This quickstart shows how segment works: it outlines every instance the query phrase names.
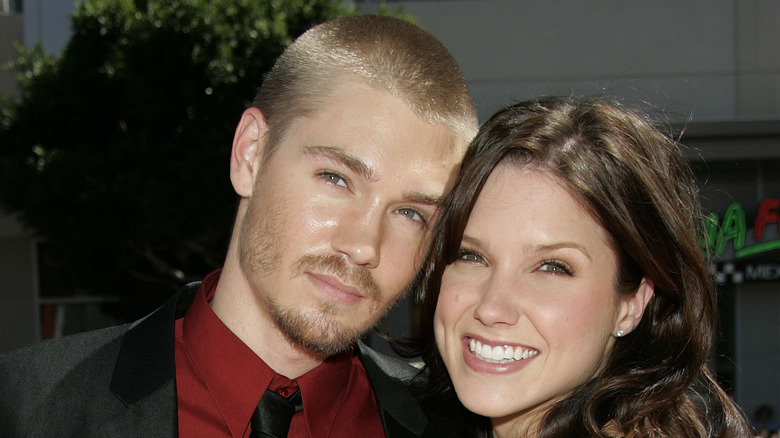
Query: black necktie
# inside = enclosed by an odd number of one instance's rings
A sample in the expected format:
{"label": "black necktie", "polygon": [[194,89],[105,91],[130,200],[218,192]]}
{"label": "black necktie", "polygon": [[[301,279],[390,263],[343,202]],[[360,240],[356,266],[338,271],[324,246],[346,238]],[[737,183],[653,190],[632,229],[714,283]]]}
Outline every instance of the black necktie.
{"label": "black necktie", "polygon": [[251,429],[250,438],[287,438],[288,432],[293,414],[302,410],[302,406],[300,390],[298,390],[288,398],[286,398],[268,389],[264,394],[259,403],[251,419]]}

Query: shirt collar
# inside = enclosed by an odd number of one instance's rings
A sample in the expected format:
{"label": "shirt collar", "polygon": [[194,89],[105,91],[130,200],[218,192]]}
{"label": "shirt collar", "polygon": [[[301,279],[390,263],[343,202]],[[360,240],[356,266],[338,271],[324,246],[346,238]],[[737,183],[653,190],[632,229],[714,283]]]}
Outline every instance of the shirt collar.
{"label": "shirt collar", "polygon": [[[246,345],[218,318],[209,305],[218,283],[221,269],[206,276],[183,322],[183,334],[193,362],[205,384],[209,389],[233,436],[241,436],[245,430],[257,404],[276,373]],[[351,347],[350,350],[327,359],[321,364],[307,373],[295,379],[300,387],[305,420],[311,436],[327,436],[333,422],[360,373],[361,363]]]}
{"label": "shirt collar", "polygon": [[296,379],[300,388],[303,407],[303,413],[311,437],[329,436],[331,426],[350,392],[355,381],[359,377],[358,367],[362,366],[351,350],[328,358],[322,364]]}
{"label": "shirt collar", "polygon": [[271,381],[275,373],[215,315],[209,304],[214,295],[221,271],[217,270],[205,277],[183,321],[183,335],[193,362],[204,384],[210,391],[233,436],[242,436],[256,407],[259,400]]}

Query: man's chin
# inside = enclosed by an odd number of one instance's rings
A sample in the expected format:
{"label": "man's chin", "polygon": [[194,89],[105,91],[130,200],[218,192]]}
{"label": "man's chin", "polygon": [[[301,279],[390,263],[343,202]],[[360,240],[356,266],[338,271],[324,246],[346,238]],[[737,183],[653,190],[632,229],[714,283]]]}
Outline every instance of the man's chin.
{"label": "man's chin", "polygon": [[307,351],[318,355],[322,355],[328,357],[333,356],[348,350],[360,339],[360,336],[354,336],[347,338],[341,338],[323,342],[322,339],[306,339],[300,338],[294,341],[298,345]]}
{"label": "man's chin", "polygon": [[277,325],[281,330],[293,343],[310,352],[318,355],[331,356],[346,351],[366,333],[370,327],[345,327],[341,322],[336,321],[337,317],[327,313],[314,316],[295,313],[287,309],[276,309],[271,312]]}

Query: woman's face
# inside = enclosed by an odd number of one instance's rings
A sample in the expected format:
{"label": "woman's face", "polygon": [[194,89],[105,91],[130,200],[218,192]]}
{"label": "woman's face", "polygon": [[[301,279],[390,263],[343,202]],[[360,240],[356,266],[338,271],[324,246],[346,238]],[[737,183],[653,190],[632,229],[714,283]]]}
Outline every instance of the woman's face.
{"label": "woman's face", "polygon": [[513,430],[519,423],[538,416],[549,403],[566,395],[593,376],[613,344],[613,337],[627,308],[615,290],[616,256],[608,241],[608,234],[555,179],[539,171],[514,169],[508,165],[499,165],[486,182],[467,224],[458,257],[444,272],[434,321],[436,340],[458,396],[466,407],[476,413],[493,418],[497,433],[503,428]]}

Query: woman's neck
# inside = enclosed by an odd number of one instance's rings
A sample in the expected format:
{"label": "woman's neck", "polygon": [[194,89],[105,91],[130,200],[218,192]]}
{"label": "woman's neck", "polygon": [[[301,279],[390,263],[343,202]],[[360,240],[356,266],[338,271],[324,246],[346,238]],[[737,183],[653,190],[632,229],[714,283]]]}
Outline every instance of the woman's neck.
{"label": "woman's neck", "polygon": [[533,437],[538,435],[539,426],[548,409],[540,409],[537,408],[503,417],[492,419],[493,433],[493,438],[506,438]]}
{"label": "woman's neck", "polygon": [[492,418],[493,434],[494,438],[519,438],[534,437],[538,436],[541,425],[550,409],[557,403],[566,397],[560,396],[543,403],[504,417]]}

